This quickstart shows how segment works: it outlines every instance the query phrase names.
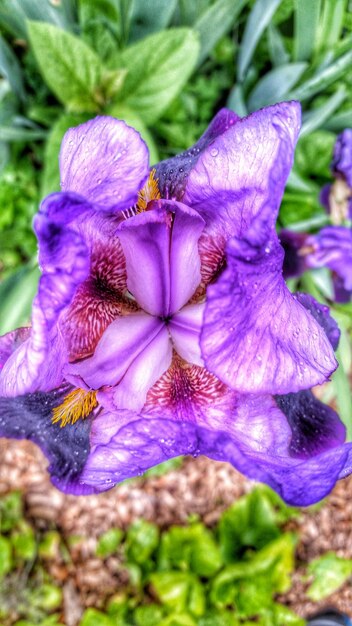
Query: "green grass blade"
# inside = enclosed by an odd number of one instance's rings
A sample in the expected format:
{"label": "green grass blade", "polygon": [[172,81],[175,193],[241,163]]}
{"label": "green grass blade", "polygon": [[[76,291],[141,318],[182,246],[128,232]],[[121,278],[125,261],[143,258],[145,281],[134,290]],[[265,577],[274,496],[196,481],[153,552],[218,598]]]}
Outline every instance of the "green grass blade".
{"label": "green grass blade", "polygon": [[207,9],[194,24],[193,28],[199,34],[201,47],[198,62],[198,67],[203,62],[219,40],[224,36],[235,22],[239,14],[249,0],[238,0],[236,3],[232,0],[217,0],[214,4],[207,8]]}
{"label": "green grass blade", "polygon": [[311,58],[314,48],[316,40],[316,35],[318,30],[321,7],[321,0],[313,0],[309,1],[305,0],[295,0],[296,9],[294,15],[294,59],[297,61],[306,61]]}
{"label": "green grass blade", "polygon": [[298,81],[307,67],[308,63],[289,63],[275,68],[263,76],[256,85],[249,97],[248,102],[248,107],[250,111],[281,101],[289,91]]}
{"label": "green grass blade", "polygon": [[316,73],[312,78],[308,80],[299,87],[291,92],[288,97],[292,99],[305,100],[323,91],[336,80],[342,76],[347,70],[352,68],[352,50],[337,59],[327,67]]}
{"label": "green grass blade", "polygon": [[242,82],[250,63],[257,44],[263,32],[270,22],[276,10],[280,4],[282,0],[257,0],[248,18],[240,48],[237,63],[237,68],[238,80]]}
{"label": "green grass blade", "polygon": [[300,132],[300,137],[308,134],[321,127],[332,115],[346,98],[347,94],[344,86],[341,86],[339,90],[328,99],[323,105],[316,109],[314,109],[306,115]]}

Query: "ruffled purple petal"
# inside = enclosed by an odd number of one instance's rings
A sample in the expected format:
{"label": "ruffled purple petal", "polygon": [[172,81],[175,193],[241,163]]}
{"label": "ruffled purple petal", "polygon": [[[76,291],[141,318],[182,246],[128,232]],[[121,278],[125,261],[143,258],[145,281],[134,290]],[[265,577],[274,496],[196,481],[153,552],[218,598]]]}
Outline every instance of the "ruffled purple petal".
{"label": "ruffled purple petal", "polygon": [[295,293],[294,297],[307,309],[318,323],[324,330],[334,350],[336,351],[339,343],[340,335],[341,334],[337,323],[330,314],[329,307],[318,302],[309,294],[303,293]]}
{"label": "ruffled purple petal", "polygon": [[205,225],[201,217],[193,211],[180,203],[156,201],[150,204],[151,209],[121,223],[118,233],[126,260],[127,276],[127,286],[139,305],[150,314],[166,317],[178,310],[190,299],[200,282],[200,259],[198,249],[198,240]]}
{"label": "ruffled purple petal", "polygon": [[307,245],[312,247],[312,252],[306,256],[306,262],[307,266],[312,268],[323,267],[327,267],[337,274],[343,280],[343,285],[346,291],[352,291],[352,229],[341,226],[327,226],[322,229],[315,235],[308,237],[307,241]]}
{"label": "ruffled purple petal", "polygon": [[[32,310],[32,325],[29,338],[8,358],[2,369],[0,376],[0,394],[6,396],[15,396],[36,391],[47,391],[60,385],[63,379],[62,369],[68,357],[67,350],[57,325],[60,314],[71,302],[78,285],[84,281],[89,271],[89,253],[87,247],[78,234],[61,223],[56,221],[43,210],[35,218],[35,228],[38,235],[40,246],[39,260],[42,265],[43,273],[39,281],[38,293],[34,300]],[[78,204],[84,211],[84,205]]]}
{"label": "ruffled purple petal", "polygon": [[107,385],[116,385],[123,377],[128,369],[153,341],[164,328],[164,323],[159,319],[142,312],[121,317],[110,324],[104,333],[97,346],[93,356],[73,364],[68,365],[65,371],[66,377],[79,387],[83,385],[90,389],[98,389]]}
{"label": "ruffled purple petal", "polygon": [[224,133],[234,124],[240,119],[233,111],[223,108],[216,115],[205,132],[194,146],[186,151],[171,158],[163,161],[156,165],[156,177],[158,181],[160,191],[163,198],[182,200],[189,173],[194,166],[202,151],[213,143],[216,138]]}
{"label": "ruffled purple petal", "polygon": [[203,150],[188,177],[183,202],[196,209],[204,218],[211,232],[221,232],[227,237],[240,234],[246,231],[265,205],[270,205],[271,223],[275,223],[286,180],[293,163],[293,153],[300,125],[300,105],[296,102],[282,103],[266,108],[238,121]]}
{"label": "ruffled purple petal", "polygon": [[0,372],[3,367],[8,359],[15,350],[25,341],[29,338],[30,334],[30,327],[23,327],[15,330],[11,331],[0,337]]}
{"label": "ruffled purple petal", "polygon": [[68,130],[64,137],[61,148],[60,155],[61,187],[63,191],[72,191],[80,194],[104,210],[119,210],[127,208],[135,203],[138,197],[138,190],[142,188],[148,174],[148,165],[149,159],[148,150],[139,133],[121,121],[108,116],[101,116]]}
{"label": "ruffled purple petal", "polygon": [[5,437],[19,439],[29,439],[38,445],[48,458],[50,463],[48,470],[50,472],[53,483],[59,485],[61,489],[73,492],[79,488],[78,478],[87,460],[90,448],[89,435],[91,424],[91,418],[77,421],[74,425],[63,428],[58,424],[52,424],[52,412],[54,408],[61,404],[70,389],[66,386],[47,393],[38,392],[12,398],[0,397],[0,437]]}
{"label": "ruffled purple petal", "polygon": [[231,239],[227,251],[228,266],[216,283],[208,287],[201,342],[202,354],[207,368],[235,390],[245,392],[286,393],[308,388],[326,381],[337,365],[330,343],[325,333],[310,312],[306,310],[288,290],[281,274],[283,251],[276,237],[264,248],[257,248],[245,240]]}
{"label": "ruffled purple petal", "polygon": [[338,137],[335,144],[333,158],[331,166],[333,172],[336,176],[340,176],[344,178],[351,189],[352,187],[352,129],[345,129]]}

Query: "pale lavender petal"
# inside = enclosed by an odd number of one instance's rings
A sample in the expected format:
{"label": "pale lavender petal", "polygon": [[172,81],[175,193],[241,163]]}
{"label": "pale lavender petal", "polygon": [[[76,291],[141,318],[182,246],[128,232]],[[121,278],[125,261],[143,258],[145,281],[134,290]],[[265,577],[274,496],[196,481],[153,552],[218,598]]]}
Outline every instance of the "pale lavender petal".
{"label": "pale lavender petal", "polygon": [[249,228],[255,216],[259,214],[265,205],[270,204],[271,222],[275,221],[286,181],[293,162],[293,153],[300,125],[300,105],[296,102],[288,102],[268,107],[236,122],[201,153],[187,180],[183,201],[195,209],[205,218],[208,227],[213,232],[223,233],[226,237],[243,233]]}
{"label": "pale lavender petal", "polygon": [[135,203],[138,197],[138,190],[142,188],[148,174],[148,164],[149,160],[148,149],[138,132],[121,121],[108,116],[100,116],[74,128],[68,130],[63,139],[60,155],[61,187],[63,191],[73,191],[80,194],[104,210],[119,210],[127,208]]}
{"label": "pale lavender petal", "polygon": [[264,250],[253,246],[244,239],[232,239],[228,246],[228,266],[215,284],[209,286],[201,340],[202,354],[207,368],[235,390],[245,392],[288,393],[323,383],[337,366],[331,345],[325,333],[311,314],[294,298],[285,285],[281,272],[283,256],[283,251],[275,236]]}
{"label": "pale lavender petal", "polygon": [[93,356],[73,364],[68,365],[65,371],[67,379],[80,387],[82,380],[86,387],[93,389],[98,389],[106,385],[116,385],[123,377],[136,358],[143,354],[143,352],[156,337],[164,327],[164,323],[159,319],[142,312],[121,317],[110,324],[104,333],[97,346]]}
{"label": "pale lavender petal", "polygon": [[204,365],[200,347],[200,334],[202,326],[205,303],[194,304],[183,307],[178,313],[173,316],[168,326],[175,349],[179,356],[189,363],[195,364],[200,366]]}
{"label": "pale lavender petal", "polygon": [[139,412],[145,403],[148,391],[169,367],[172,359],[172,346],[166,326],[165,325],[151,342],[134,360],[127,370],[121,381],[117,386],[113,396],[113,401],[117,409],[128,409]]}
{"label": "pale lavender petal", "polygon": [[160,192],[163,198],[182,200],[189,173],[194,166],[202,151],[213,143],[216,138],[224,133],[234,124],[240,119],[233,111],[223,108],[216,115],[205,132],[194,146],[182,153],[163,161],[156,165],[156,176],[158,179]]}
{"label": "pale lavender petal", "polygon": [[151,209],[121,223],[118,233],[126,260],[128,288],[140,306],[149,313],[166,317],[178,310],[190,299],[201,280],[198,241],[204,226],[202,218],[195,212],[180,203],[172,202],[156,201],[149,204]]}

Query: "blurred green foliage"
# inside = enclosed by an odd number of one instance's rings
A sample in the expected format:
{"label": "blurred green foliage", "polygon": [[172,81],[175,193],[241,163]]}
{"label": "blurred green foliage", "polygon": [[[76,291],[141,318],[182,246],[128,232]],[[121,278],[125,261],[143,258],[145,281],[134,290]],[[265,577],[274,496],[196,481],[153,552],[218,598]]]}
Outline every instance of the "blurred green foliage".
{"label": "blurred green foliage", "polygon": [[[106,562],[113,557],[118,565],[115,573],[127,582],[116,584],[116,593],[108,592],[98,608],[88,608],[84,612],[78,626],[225,626],[303,626],[304,621],[276,599],[277,595],[287,592],[291,586],[291,576],[296,566],[295,558],[296,534],[285,530],[285,525],[297,517],[299,511],[287,506],[267,486],[259,486],[236,502],[222,514],[217,525],[210,529],[194,516],[185,526],[174,526],[162,531],[153,523],[141,519],[131,524],[125,532],[118,528],[111,527],[97,539],[96,552],[103,570]],[[0,536],[0,617],[2,626],[57,626],[64,623],[62,586],[49,573],[51,564],[65,564],[73,573],[75,567],[85,568],[84,562],[75,563],[77,547],[85,542],[84,538],[62,537],[58,528],[36,531],[24,515],[21,493],[15,492],[0,498],[1,531]],[[343,584],[352,573],[351,561],[337,557],[334,553],[328,553],[307,565],[308,597],[315,601],[323,599]]]}

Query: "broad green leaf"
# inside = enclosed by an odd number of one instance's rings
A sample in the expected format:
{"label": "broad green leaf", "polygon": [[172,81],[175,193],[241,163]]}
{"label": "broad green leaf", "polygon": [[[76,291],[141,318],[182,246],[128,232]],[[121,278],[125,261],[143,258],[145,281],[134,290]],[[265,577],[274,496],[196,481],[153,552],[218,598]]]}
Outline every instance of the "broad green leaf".
{"label": "broad green leaf", "polygon": [[14,552],[16,558],[21,559],[27,561],[33,560],[35,556],[37,551],[37,547],[33,529],[25,520],[21,520],[16,530],[12,533],[11,540]]}
{"label": "broad green leaf", "polygon": [[189,614],[183,613],[178,613],[170,615],[161,621],[157,626],[198,626],[198,622],[196,622]]}
{"label": "broad green leaf", "polygon": [[108,62],[110,58],[116,53],[116,48],[119,44],[120,33],[121,23],[120,25],[121,18],[118,0],[80,0],[79,5],[79,21],[81,29],[81,35],[86,43],[97,52],[101,59]]}
{"label": "broad green leaf", "polygon": [[166,29],[169,24],[177,6],[177,0],[154,0],[146,4],[145,0],[134,0],[132,11],[132,20],[130,34],[130,39],[133,41],[140,39],[149,35],[154,32]]}
{"label": "broad green leaf", "polygon": [[219,548],[213,537],[212,533],[201,523],[197,523],[186,527],[175,526],[163,534],[158,557],[159,568],[164,570],[171,569],[190,570],[202,577],[211,577],[219,570],[223,562]]}
{"label": "broad green leaf", "polygon": [[141,519],[133,523],[128,529],[126,539],[126,550],[127,558],[131,561],[138,564],[143,564],[149,559],[159,543],[159,528],[154,524]]}
{"label": "broad green leaf", "polygon": [[59,157],[60,146],[65,133],[70,128],[78,125],[88,120],[90,115],[68,114],[63,114],[54,124],[47,140],[44,153],[44,161],[41,182],[41,196],[43,197],[52,192],[60,190]]}
{"label": "broad green leaf", "polygon": [[165,572],[153,573],[150,577],[150,581],[157,596],[161,603],[171,610],[177,610],[178,612],[187,611],[197,616],[203,615],[205,610],[205,599],[204,590],[200,582],[196,576],[189,572]]}
{"label": "broad green leaf", "polygon": [[30,21],[28,27],[30,41],[42,75],[47,84],[56,96],[69,110],[79,112],[86,111],[96,112],[103,103],[103,95],[101,91],[104,69],[99,58],[91,48],[77,37],[55,26],[39,22]]}
{"label": "broad green leaf", "polygon": [[198,626],[239,626],[239,622],[233,611],[224,611],[209,609],[211,610],[207,610],[206,615],[200,617],[198,622]]}
{"label": "broad green leaf", "polygon": [[324,104],[316,109],[314,109],[308,113],[303,118],[303,124],[300,133],[300,137],[302,137],[321,127],[332,115],[338,108],[345,99],[347,94],[343,84]]}
{"label": "broad green leaf", "polygon": [[307,67],[308,63],[287,63],[271,70],[260,79],[251,93],[248,100],[248,107],[251,112],[263,107],[283,100],[289,91],[298,81]]}
{"label": "broad green leaf", "polygon": [[278,8],[282,0],[256,0],[253,8],[247,20],[244,33],[239,50],[237,65],[238,81],[242,82],[243,81],[258,42],[263,32],[270,22],[277,8]]}
{"label": "broad green leaf", "polygon": [[20,326],[28,325],[30,318],[32,301],[37,290],[39,274],[38,268],[31,265],[24,267],[4,280],[0,285],[1,318],[0,327],[0,334],[3,334]]}
{"label": "broad green leaf", "polygon": [[11,48],[0,34],[0,73],[7,78],[13,91],[20,99],[25,100],[25,92],[23,82],[22,70],[16,56]]}
{"label": "broad green leaf", "polygon": [[299,191],[311,193],[318,192],[317,185],[312,181],[307,180],[302,177],[299,173],[295,167],[291,171],[288,178],[287,183],[287,187],[290,189],[294,189],[295,191]]}
{"label": "broad green leaf", "polygon": [[62,604],[63,596],[61,588],[57,586],[50,583],[45,583],[40,586],[34,590],[34,591],[31,595],[31,601],[34,606],[46,611],[52,611],[60,608],[61,604]]}
{"label": "broad green leaf", "polygon": [[347,70],[352,68],[352,50],[351,50],[334,61],[328,66],[316,72],[314,76],[306,81],[296,89],[290,92],[288,99],[304,100],[310,98],[318,93],[322,92],[336,80],[342,76]]}
{"label": "broad green leaf", "polygon": [[84,613],[82,618],[80,622],[79,621],[79,626],[116,626],[116,622],[111,618],[107,615],[96,609],[92,608],[88,608]]}
{"label": "broad green leaf", "polygon": [[11,571],[13,563],[12,562],[12,553],[11,544],[8,538],[0,536],[0,580],[7,574]]}
{"label": "broad green leaf", "polygon": [[211,4],[211,0],[198,0],[191,2],[188,0],[179,0],[178,4],[179,14],[179,21],[181,25],[192,26],[197,20],[202,13],[206,11]]}
{"label": "broad green leaf", "polygon": [[302,232],[329,224],[330,221],[326,213],[319,203],[316,194],[297,191],[286,191],[280,210],[279,217],[281,225],[297,232]]}
{"label": "broad green leaf", "polygon": [[136,622],[137,626],[154,626],[159,625],[164,615],[164,611],[160,605],[154,604],[151,604],[143,606],[138,606],[134,611],[134,618]]}
{"label": "broad green leaf", "polygon": [[105,558],[115,553],[123,538],[123,533],[121,529],[117,528],[111,528],[100,536],[98,542],[96,550],[96,555],[99,557]]}
{"label": "broad green leaf", "polygon": [[198,61],[198,66],[202,63],[216,44],[230,29],[235,22],[238,16],[244,7],[248,2],[248,0],[238,0],[235,2],[232,0],[216,0],[216,2],[210,6],[206,10],[193,25],[194,30],[199,34],[200,42],[200,51]]}
{"label": "broad green leaf", "polygon": [[146,124],[151,124],[157,120],[170,103],[179,93],[194,69],[197,61],[199,50],[199,43],[196,35],[191,29],[182,28],[178,29],[171,29],[150,36],[126,49],[121,55],[117,62],[128,71],[122,91],[119,95],[119,100],[136,111]]}
{"label": "broad green leaf", "polygon": [[14,491],[5,496],[0,499],[0,533],[8,531],[14,528],[22,518],[23,511],[22,504],[22,497],[20,492]]}
{"label": "broad green leaf", "polygon": [[312,561],[308,567],[308,573],[314,577],[314,581],[309,587],[307,591],[307,596],[314,601],[319,601],[327,597],[339,588],[352,574],[352,560],[338,557],[334,552],[329,552]]}
{"label": "broad green leaf", "polygon": [[294,47],[294,59],[297,61],[307,61],[311,58],[314,48],[319,25],[319,21],[321,6],[321,0],[315,0],[312,2],[308,2],[305,0],[295,0],[294,27],[294,37],[293,41]]}

